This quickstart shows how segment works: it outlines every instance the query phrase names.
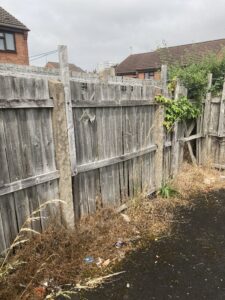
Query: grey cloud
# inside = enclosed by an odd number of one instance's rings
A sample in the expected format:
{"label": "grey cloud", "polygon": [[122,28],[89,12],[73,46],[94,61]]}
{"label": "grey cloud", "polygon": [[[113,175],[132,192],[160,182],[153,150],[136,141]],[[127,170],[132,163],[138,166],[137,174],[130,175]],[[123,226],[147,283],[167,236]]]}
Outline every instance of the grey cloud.
{"label": "grey cloud", "polygon": [[[152,50],[161,44],[162,40],[166,41],[168,45],[174,45],[211,39],[221,38],[225,37],[225,30],[223,13],[225,9],[225,0],[219,0],[215,1],[209,0],[160,0],[156,1],[148,0],[60,0],[25,0],[21,1],[15,0],[2,0],[2,6],[26,24],[31,30],[29,37],[29,41],[30,55],[49,51],[55,49],[58,44],[68,44],[70,61],[75,63],[81,67],[90,70],[96,67],[97,63],[107,60],[112,61],[119,62],[128,55],[130,46],[132,46],[134,52],[144,52]],[[41,65],[45,63],[46,59],[41,59],[43,60],[32,62]],[[47,57],[48,61],[57,59],[56,55]]]}

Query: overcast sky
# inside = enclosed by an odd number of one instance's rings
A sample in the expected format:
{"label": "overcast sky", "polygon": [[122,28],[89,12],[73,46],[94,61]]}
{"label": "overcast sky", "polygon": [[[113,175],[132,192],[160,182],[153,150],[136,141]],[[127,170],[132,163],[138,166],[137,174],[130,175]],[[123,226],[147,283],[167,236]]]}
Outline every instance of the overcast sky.
{"label": "overcast sky", "polygon": [[[139,0],[2,0],[1,5],[20,20],[31,30],[29,34],[29,52],[30,56],[56,49],[58,44],[68,45],[70,61],[87,70],[93,70],[98,63],[105,61],[120,62],[131,53],[131,46],[133,53],[146,52],[156,49],[164,40],[168,46],[221,38],[225,38],[225,0]],[[46,60],[53,61],[57,60],[56,54],[40,60],[33,61],[31,64],[44,65]]]}

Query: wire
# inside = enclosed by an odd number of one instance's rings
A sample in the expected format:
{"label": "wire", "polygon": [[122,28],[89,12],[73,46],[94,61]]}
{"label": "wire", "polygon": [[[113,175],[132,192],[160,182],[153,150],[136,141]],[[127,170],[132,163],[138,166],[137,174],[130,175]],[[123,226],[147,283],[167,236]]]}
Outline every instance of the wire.
{"label": "wire", "polygon": [[40,59],[46,57],[46,56],[54,54],[58,52],[58,50],[54,50],[47,52],[38,54],[36,55],[30,56],[30,61],[32,61]]}
{"label": "wire", "polygon": [[56,50],[52,50],[47,52],[46,52],[34,55],[30,56],[30,58],[37,57],[37,56],[51,54],[53,52],[58,51]]}

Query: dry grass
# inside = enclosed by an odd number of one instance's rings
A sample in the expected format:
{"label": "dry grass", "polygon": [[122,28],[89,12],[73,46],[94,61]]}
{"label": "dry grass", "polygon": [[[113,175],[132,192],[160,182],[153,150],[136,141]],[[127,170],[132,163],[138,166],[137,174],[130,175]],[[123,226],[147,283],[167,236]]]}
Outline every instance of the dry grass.
{"label": "dry grass", "polygon": [[[182,206],[190,206],[194,204],[190,199],[191,195],[207,191],[213,188],[222,188],[225,180],[221,178],[221,173],[210,168],[201,168],[188,165],[184,165],[179,175],[171,184],[180,193],[179,197],[166,199],[158,197],[154,199],[150,200],[143,195],[139,195],[135,198],[128,201],[128,208],[125,214],[130,218],[125,218],[111,209],[107,209],[97,212],[96,214],[83,219],[75,231],[71,231],[57,226],[48,229],[45,233],[34,236],[30,241],[25,243],[10,260],[10,265],[16,265],[12,269],[8,271],[7,275],[0,279],[0,299],[44,299],[47,294],[55,295],[61,293],[61,287],[67,288],[69,284],[76,288],[91,287],[90,283],[97,283],[92,286],[95,286],[113,275],[115,265],[124,258],[127,253],[143,246],[146,240],[160,238],[166,235],[170,235],[173,222],[175,221],[175,208]],[[94,263],[86,264],[83,259],[87,256],[92,256],[94,259]],[[118,249],[114,245],[119,240],[124,242],[123,246]],[[18,264],[18,262],[23,262],[23,264]]]}
{"label": "dry grass", "polygon": [[211,167],[210,160],[206,166],[201,167],[188,164],[184,164],[178,176],[173,182],[174,187],[179,191],[184,198],[188,198],[202,192],[207,192],[213,189],[217,189],[224,188],[225,181],[223,177],[225,174],[225,172],[221,172]]}

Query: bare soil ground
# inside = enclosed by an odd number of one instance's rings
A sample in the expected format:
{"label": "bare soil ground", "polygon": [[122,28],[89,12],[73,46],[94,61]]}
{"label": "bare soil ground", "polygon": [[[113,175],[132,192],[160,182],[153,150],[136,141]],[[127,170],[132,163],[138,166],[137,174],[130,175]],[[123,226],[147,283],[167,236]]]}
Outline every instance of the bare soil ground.
{"label": "bare soil ground", "polygon": [[[176,286],[171,275],[172,269],[171,264],[175,266],[176,258],[179,264],[181,259],[180,252],[189,259],[192,254],[192,248],[188,253],[183,250],[191,246],[182,238],[191,226],[193,213],[198,207],[203,210],[202,218],[206,217],[210,220],[210,211],[205,207],[211,207],[224,212],[216,203],[223,200],[214,199],[212,195],[223,188],[225,181],[221,173],[209,168],[202,168],[184,165],[183,170],[171,184],[181,194],[176,197],[166,199],[159,197],[150,199],[142,195],[128,201],[128,209],[124,212],[125,216],[117,213],[113,210],[106,209],[86,218],[81,221],[76,230],[72,231],[56,227],[49,228],[45,233],[32,237],[27,243],[12,256],[0,276],[0,299],[45,299],[48,295],[51,300],[58,294],[62,294],[61,290],[68,291],[83,287],[90,288],[96,287],[108,275],[120,271],[127,271],[119,276],[120,280],[116,284],[112,283],[102,289],[86,294],[86,299],[168,299],[174,293],[166,290],[165,297],[158,298],[157,293],[137,294],[138,289],[144,290],[145,285],[152,286],[155,292],[157,288],[157,278],[162,282],[158,286],[159,291],[165,286]],[[197,213],[194,219],[195,225],[200,235],[204,237],[205,226],[200,227]],[[186,239],[192,244],[197,242],[189,232]],[[83,260],[89,256],[94,262],[88,263]],[[138,285],[137,282],[143,282],[144,286]],[[116,276],[109,279],[115,281]],[[158,273],[154,270],[159,266]],[[190,278],[192,272],[188,272]],[[168,251],[169,257],[165,256]],[[213,218],[217,216],[213,213]],[[217,234],[214,229],[213,234]],[[167,269],[163,269],[166,265]]]}

